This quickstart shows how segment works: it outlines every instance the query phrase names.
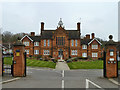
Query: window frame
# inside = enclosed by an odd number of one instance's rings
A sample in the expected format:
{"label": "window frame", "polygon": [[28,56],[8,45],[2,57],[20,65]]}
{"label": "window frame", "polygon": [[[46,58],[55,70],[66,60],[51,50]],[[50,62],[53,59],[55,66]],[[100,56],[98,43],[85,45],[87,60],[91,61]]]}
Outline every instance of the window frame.
{"label": "window frame", "polygon": [[39,46],[39,42],[34,42],[34,46]]}
{"label": "window frame", "polygon": [[93,59],[94,58],[98,57],[98,53],[97,52],[93,52],[92,55]]}
{"label": "window frame", "polygon": [[92,44],[92,49],[98,49],[98,44]]}
{"label": "window frame", "polygon": [[85,45],[82,45],[82,49],[87,49],[87,45],[83,44]]}
{"label": "window frame", "polygon": [[82,55],[82,57],[86,58],[87,57],[87,53],[85,52],[83,52]]}
{"label": "window frame", "polygon": [[46,40],[44,40],[44,46],[46,46]]}
{"label": "window frame", "polygon": [[71,46],[74,46],[74,40],[71,40]]}
{"label": "window frame", "polygon": [[79,45],[78,44],[78,40],[75,40],[75,46]]}
{"label": "window frame", "polygon": [[39,50],[34,50],[34,54],[37,55],[39,54]]}
{"label": "window frame", "polygon": [[29,46],[29,44],[30,46],[29,41],[25,41],[22,43],[26,46]]}

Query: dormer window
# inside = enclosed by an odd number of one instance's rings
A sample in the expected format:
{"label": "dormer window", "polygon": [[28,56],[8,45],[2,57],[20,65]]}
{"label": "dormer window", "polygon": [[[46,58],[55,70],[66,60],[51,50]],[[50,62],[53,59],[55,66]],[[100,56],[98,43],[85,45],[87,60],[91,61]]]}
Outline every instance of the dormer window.
{"label": "dormer window", "polygon": [[98,45],[92,45],[92,49],[98,49]]}
{"label": "dormer window", "polygon": [[82,49],[87,49],[87,45],[82,45]]}
{"label": "dormer window", "polygon": [[34,46],[39,46],[39,42],[34,42]]}

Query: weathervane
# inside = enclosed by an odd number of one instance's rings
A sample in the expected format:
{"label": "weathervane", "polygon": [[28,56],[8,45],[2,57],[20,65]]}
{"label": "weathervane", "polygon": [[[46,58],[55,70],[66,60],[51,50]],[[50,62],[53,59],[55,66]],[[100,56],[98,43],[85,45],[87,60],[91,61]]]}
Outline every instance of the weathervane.
{"label": "weathervane", "polygon": [[60,18],[60,20],[58,24],[60,27],[63,25],[62,18]]}

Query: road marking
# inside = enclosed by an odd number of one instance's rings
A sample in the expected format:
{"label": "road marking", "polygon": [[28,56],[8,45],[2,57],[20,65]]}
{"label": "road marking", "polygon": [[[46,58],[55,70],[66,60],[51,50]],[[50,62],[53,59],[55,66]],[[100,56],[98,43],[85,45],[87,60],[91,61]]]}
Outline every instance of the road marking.
{"label": "road marking", "polygon": [[62,90],[64,87],[64,80],[62,80]]}
{"label": "road marking", "polygon": [[64,71],[63,69],[62,76],[64,79]]}
{"label": "road marking", "polygon": [[101,89],[103,88],[93,82],[87,79],[86,80],[86,88],[89,88],[89,83],[93,84],[95,86],[100,89]]}
{"label": "road marking", "polygon": [[16,78],[4,81],[0,82],[0,84],[2,84],[10,82],[17,80],[21,79],[20,78],[19,76],[18,78]]}
{"label": "road marking", "polygon": [[118,85],[120,85],[120,83],[119,83],[113,79],[112,78],[108,79],[115,84]]}

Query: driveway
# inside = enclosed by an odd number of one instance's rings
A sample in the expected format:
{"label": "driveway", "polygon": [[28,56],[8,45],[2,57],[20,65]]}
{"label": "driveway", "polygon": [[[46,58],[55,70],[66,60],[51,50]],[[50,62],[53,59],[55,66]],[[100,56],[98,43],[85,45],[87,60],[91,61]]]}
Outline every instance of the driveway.
{"label": "driveway", "polygon": [[[91,88],[95,88],[94,90],[98,89],[99,88],[117,88],[119,87],[115,84],[111,82],[106,78],[103,78],[103,70],[99,69],[88,69],[72,70],[54,70],[56,69],[48,70],[50,69],[46,70],[38,68],[29,68],[27,72],[27,77],[22,77],[21,79],[11,82],[3,84],[3,88],[84,88],[88,88],[92,90]],[[81,89],[77,89],[79,90]]]}

